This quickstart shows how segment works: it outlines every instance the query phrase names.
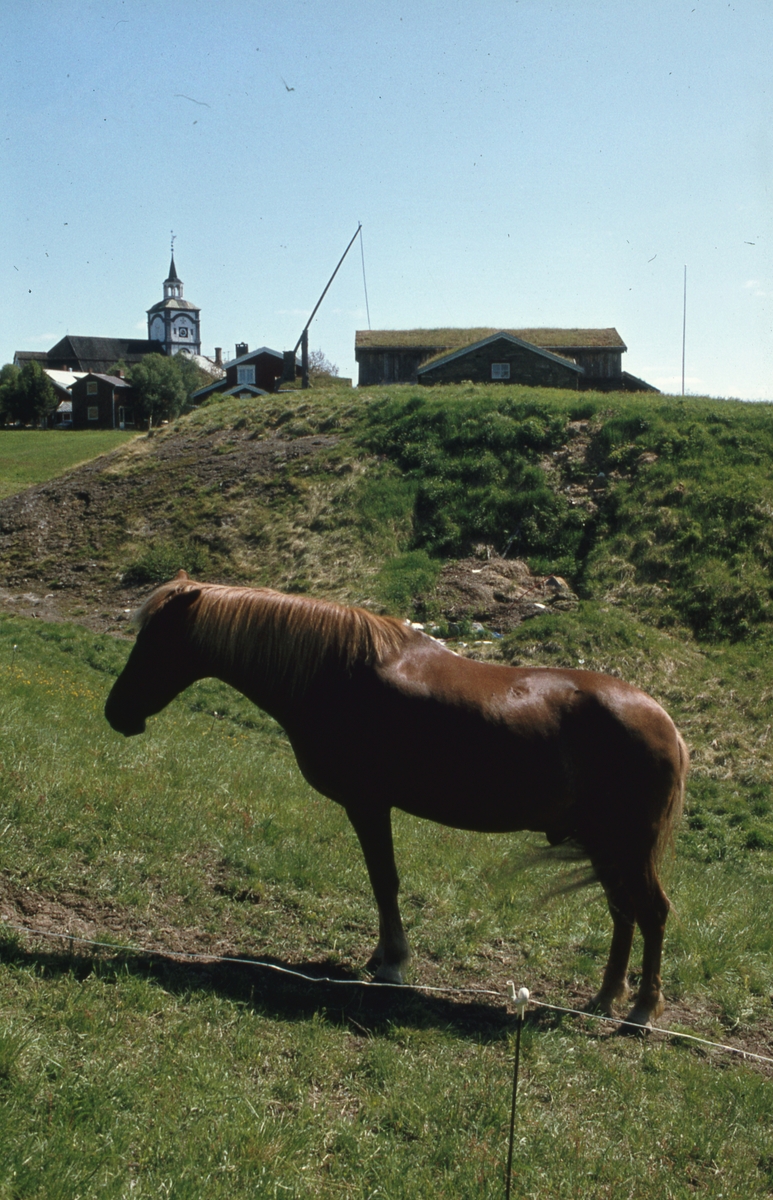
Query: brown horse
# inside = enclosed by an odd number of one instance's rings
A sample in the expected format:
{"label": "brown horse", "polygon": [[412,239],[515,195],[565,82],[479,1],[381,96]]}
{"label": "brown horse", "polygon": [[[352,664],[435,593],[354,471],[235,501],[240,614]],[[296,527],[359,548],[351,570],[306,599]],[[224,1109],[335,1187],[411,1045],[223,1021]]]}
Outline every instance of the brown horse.
{"label": "brown horse", "polygon": [[378,981],[400,982],[410,952],[401,921],[391,828],[391,807],[453,827],[486,832],[543,831],[551,843],[572,842],[587,856],[606,893],[613,922],[611,950],[601,989],[591,1005],[606,1013],[628,994],[627,969],[636,923],[643,934],[643,971],[628,1026],[645,1027],[663,1010],[659,962],[669,904],[657,877],[657,860],[681,810],[688,759],[686,747],[668,715],[651,697],[615,678],[586,671],[505,667],[466,660],[404,622],[340,605],[272,591],[195,583],[183,572],[153,592],[137,614],[138,636],[126,665],[107,699],[105,714],[112,727],[128,736],[145,731],[145,718],[160,711],[196,679],[214,676],[236,688],[285,727],[303,775],[314,788],[344,807],[360,841],[378,907],[380,938],[372,959]]}

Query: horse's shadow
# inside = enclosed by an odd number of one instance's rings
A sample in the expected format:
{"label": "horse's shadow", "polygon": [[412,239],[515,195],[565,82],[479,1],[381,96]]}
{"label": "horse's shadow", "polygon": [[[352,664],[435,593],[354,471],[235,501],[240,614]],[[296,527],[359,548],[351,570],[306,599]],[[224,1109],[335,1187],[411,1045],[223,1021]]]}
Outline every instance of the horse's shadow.
{"label": "horse's shadow", "polygon": [[[34,971],[40,977],[54,977],[71,974],[80,979],[95,975],[108,981],[128,975],[150,981],[175,996],[210,993],[247,1006],[270,1019],[306,1021],[316,1015],[331,1024],[348,1027],[355,1036],[379,1036],[398,1026],[441,1029],[464,1039],[485,1043],[503,1041],[515,1029],[515,1017],[502,1001],[456,993],[449,995],[423,992],[417,988],[370,985],[351,970],[333,962],[289,962],[269,955],[253,961],[246,957],[192,962],[169,954],[123,951],[108,955],[77,952],[74,946],[55,950],[26,949],[14,943],[0,944],[0,961]],[[547,1030],[561,1022],[558,1015],[532,1011],[527,1017],[528,1024]]]}

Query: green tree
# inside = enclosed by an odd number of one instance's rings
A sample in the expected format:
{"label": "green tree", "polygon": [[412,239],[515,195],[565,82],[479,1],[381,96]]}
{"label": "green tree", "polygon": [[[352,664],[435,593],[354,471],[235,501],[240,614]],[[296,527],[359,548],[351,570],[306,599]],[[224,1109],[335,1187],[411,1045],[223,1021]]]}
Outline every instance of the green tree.
{"label": "green tree", "polygon": [[134,364],[126,370],[126,378],[135,390],[137,407],[141,416],[151,424],[177,416],[187,404],[193,391],[209,382],[209,378],[187,355],[181,354],[170,357],[154,353],[145,356],[140,363]]}
{"label": "green tree", "polygon": [[19,368],[13,364],[7,363],[0,368],[0,421],[4,421],[9,418],[9,412],[8,397],[15,389],[17,384],[19,373]]}
{"label": "green tree", "polygon": [[192,393],[204,386],[213,382],[213,376],[198,366],[187,354],[182,353],[175,356],[173,361],[176,363],[186,390],[186,406],[190,401]]}
{"label": "green tree", "polygon": [[25,425],[36,424],[54,410],[56,403],[56,395],[52,384],[39,362],[31,361],[19,369],[11,364],[6,364],[0,372],[0,409],[5,420]]}

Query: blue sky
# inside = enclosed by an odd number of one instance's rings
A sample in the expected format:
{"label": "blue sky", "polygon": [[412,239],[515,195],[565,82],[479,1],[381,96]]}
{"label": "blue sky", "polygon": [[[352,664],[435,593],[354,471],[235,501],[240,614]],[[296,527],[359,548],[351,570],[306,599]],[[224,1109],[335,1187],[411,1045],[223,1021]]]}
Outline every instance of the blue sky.
{"label": "blue sky", "polygon": [[[772,137],[773,9],[768,0],[479,0],[475,3],[373,0],[194,0],[172,5],[133,0],[3,0],[0,363],[19,349],[47,349],[65,333],[145,337],[147,309],[161,298],[173,229],[177,267],[188,298],[201,308],[203,350],[232,356],[235,342],[291,348],[359,220],[372,328],[459,326],[526,327],[616,327],[628,346],[624,368],[668,391],[681,390],[683,270],[687,266],[686,388],[689,393],[773,400]],[[310,342],[356,380],[354,333],[367,325],[361,250],[356,242],[312,325]]]}

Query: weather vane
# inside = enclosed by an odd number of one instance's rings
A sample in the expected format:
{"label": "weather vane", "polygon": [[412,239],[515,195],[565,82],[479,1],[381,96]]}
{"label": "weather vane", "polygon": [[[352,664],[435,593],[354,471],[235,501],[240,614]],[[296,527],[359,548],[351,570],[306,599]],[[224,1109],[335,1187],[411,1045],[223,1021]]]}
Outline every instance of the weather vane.
{"label": "weather vane", "polygon": [[176,236],[173,231],[170,231],[171,235],[171,252],[173,257],[174,249],[174,241],[176,237]]}

